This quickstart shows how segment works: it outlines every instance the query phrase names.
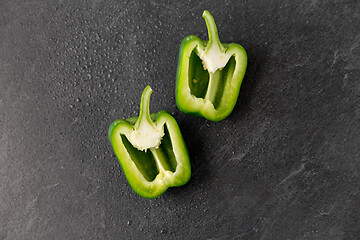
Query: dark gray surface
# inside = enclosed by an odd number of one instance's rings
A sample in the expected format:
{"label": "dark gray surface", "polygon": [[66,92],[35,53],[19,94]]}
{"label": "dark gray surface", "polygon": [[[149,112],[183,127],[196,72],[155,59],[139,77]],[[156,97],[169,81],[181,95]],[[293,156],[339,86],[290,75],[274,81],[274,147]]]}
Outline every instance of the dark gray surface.
{"label": "dark gray surface", "polygon": [[[174,1],[83,1],[0,1],[0,239],[274,239],[360,239],[360,155],[360,1],[301,1],[300,5],[291,1],[221,1],[210,3],[191,1],[178,2]],[[107,138],[107,130],[113,120],[137,114],[142,90],[149,83],[153,89],[151,112],[168,109],[177,119],[189,149],[193,171],[191,181],[184,187],[169,190],[156,200],[147,200],[136,195],[128,185]],[[200,14],[207,8],[214,16],[222,42],[238,42],[247,50],[249,62],[240,97],[233,112],[227,119],[216,123],[183,114],[177,109],[174,97],[175,77],[180,42],[186,35],[194,34],[207,39],[206,26]]]}

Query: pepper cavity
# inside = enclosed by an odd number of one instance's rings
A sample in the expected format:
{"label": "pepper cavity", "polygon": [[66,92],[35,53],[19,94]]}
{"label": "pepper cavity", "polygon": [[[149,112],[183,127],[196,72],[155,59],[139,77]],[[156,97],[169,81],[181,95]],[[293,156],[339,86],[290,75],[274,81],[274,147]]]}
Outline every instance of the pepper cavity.
{"label": "pepper cavity", "polygon": [[147,148],[151,151],[146,151],[140,150],[131,143],[124,133],[120,135],[128,153],[138,169],[146,180],[150,182],[154,180],[159,174],[169,171],[173,174],[176,170],[177,164],[175,156],[172,150],[172,144],[170,134],[165,124],[164,127],[164,133],[163,138],[160,144],[156,147]]}

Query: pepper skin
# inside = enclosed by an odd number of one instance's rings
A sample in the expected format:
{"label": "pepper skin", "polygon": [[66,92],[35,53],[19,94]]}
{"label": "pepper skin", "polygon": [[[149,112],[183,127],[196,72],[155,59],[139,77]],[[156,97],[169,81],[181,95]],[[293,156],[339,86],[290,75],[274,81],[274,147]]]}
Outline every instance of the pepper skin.
{"label": "pepper skin", "polygon": [[155,114],[150,114],[149,107],[150,97],[152,90],[148,85],[143,92],[141,100],[139,117],[135,116],[125,120],[120,119],[113,122],[109,129],[109,138],[115,153],[121,165],[125,175],[130,185],[136,193],[145,198],[156,198],[166,191],[168,187],[179,186],[186,184],[189,180],[191,175],[191,170],[188,152],[176,120],[166,111],[161,111]]}
{"label": "pepper skin", "polygon": [[227,117],[232,111],[236,103],[239,93],[242,81],[245,74],[247,63],[247,56],[246,52],[242,46],[234,43],[222,44],[219,39],[216,26],[213,18],[209,12],[205,10],[202,16],[206,21],[209,37],[209,41],[203,41],[195,35],[187,36],[182,42],[180,47],[176,81],[176,101],[179,109],[183,112],[197,116],[201,116],[212,121],[220,121]]}

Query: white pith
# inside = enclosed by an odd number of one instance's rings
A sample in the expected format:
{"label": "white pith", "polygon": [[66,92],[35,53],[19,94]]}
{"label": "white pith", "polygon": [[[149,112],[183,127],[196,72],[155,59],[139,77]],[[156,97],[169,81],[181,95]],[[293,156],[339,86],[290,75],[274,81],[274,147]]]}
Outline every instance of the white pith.
{"label": "white pith", "polygon": [[209,73],[213,73],[220,69],[220,70],[224,68],[228,62],[231,56],[225,52],[222,52],[216,44],[212,44],[209,48],[201,49],[198,47],[197,49],[199,58],[201,59],[205,70],[208,70]]}
{"label": "white pith", "polygon": [[129,140],[133,146],[142,151],[146,150],[150,148],[158,148],[164,135],[164,130],[163,125],[155,127],[147,122],[148,121],[142,121],[138,129],[136,129],[128,136]]}

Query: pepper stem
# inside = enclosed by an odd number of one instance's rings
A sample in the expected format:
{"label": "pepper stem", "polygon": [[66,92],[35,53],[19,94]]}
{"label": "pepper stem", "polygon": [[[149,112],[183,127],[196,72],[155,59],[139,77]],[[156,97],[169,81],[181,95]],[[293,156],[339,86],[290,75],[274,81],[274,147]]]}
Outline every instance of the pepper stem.
{"label": "pepper stem", "polygon": [[150,86],[147,86],[144,90],[142,94],[140,106],[140,109],[139,116],[137,120],[134,125],[135,130],[136,129],[139,129],[140,126],[142,121],[145,121],[150,124],[153,125],[153,122],[150,116],[150,111],[149,107],[150,101],[150,97],[153,91],[152,90]]}
{"label": "pepper stem", "polygon": [[216,25],[213,17],[210,13],[209,11],[205,10],[202,15],[203,18],[205,19],[208,31],[208,35],[209,39],[207,46],[207,49],[210,49],[213,43],[217,44],[218,47],[221,52],[225,52],[225,48],[224,47],[221,43],[219,38]]}

